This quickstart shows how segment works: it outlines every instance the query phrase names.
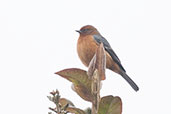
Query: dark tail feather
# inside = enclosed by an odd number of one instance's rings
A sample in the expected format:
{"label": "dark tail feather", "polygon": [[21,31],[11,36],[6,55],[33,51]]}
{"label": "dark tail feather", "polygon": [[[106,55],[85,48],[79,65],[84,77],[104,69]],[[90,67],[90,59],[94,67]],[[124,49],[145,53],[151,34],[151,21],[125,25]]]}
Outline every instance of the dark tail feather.
{"label": "dark tail feather", "polygon": [[135,91],[138,91],[139,89],[139,88],[133,80],[123,71],[120,73],[122,77],[126,80]]}

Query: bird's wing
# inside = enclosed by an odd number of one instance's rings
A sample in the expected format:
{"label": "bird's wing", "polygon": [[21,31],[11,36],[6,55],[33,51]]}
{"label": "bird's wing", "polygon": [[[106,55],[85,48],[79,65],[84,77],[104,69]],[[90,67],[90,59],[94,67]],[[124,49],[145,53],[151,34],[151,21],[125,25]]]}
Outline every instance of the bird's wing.
{"label": "bird's wing", "polygon": [[120,60],[116,54],[113,50],[108,42],[105,38],[100,35],[93,35],[94,40],[98,43],[98,44],[103,43],[105,49],[109,54],[112,58],[114,62],[116,62],[123,71],[126,72],[122,65],[121,66],[121,61]]}

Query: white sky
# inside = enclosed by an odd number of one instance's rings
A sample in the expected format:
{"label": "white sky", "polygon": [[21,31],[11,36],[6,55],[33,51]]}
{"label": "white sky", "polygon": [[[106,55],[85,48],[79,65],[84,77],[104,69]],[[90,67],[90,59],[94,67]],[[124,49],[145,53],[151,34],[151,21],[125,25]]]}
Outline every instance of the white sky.
{"label": "white sky", "polygon": [[140,87],[140,91],[136,92],[127,84],[127,82],[118,75],[108,70],[107,71],[107,80],[104,81],[101,92],[101,96],[108,95],[121,96],[123,103],[123,114],[167,114],[171,113],[170,109],[171,103],[171,72],[170,74],[171,56],[171,3],[167,0],[87,0],[83,1],[79,0],[1,0],[0,3],[0,92],[0,114],[37,114],[47,114],[49,106],[54,106],[46,97],[52,89],[59,89],[61,96],[69,99],[78,107],[84,109],[91,106],[91,104],[81,99],[71,88],[71,83],[53,73],[66,68],[76,67],[77,68],[87,69],[80,61],[76,52],[76,45],[79,34],[74,31],[87,24],[95,26],[110,43],[112,47],[119,57],[128,74]]}

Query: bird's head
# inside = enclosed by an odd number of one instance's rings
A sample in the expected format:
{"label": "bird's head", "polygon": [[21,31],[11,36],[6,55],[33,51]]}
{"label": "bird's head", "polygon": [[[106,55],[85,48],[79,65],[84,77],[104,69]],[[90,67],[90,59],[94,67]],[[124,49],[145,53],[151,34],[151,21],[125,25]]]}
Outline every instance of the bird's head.
{"label": "bird's head", "polygon": [[85,25],[87,26],[83,26],[80,30],[76,30],[76,32],[80,33],[79,34],[84,36],[85,35],[95,35],[100,34],[97,30],[96,28],[91,25]]}

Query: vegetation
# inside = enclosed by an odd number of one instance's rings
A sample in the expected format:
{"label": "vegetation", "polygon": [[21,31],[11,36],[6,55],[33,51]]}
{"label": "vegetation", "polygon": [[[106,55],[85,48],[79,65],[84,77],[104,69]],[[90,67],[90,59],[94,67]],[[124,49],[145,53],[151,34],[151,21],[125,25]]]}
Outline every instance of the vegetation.
{"label": "vegetation", "polygon": [[[66,79],[71,82],[72,82],[73,86],[72,86],[74,91],[84,100],[92,103],[92,107],[85,110],[80,109],[75,107],[74,104],[72,102],[65,98],[61,98],[59,93],[58,90],[50,92],[51,96],[48,96],[49,100],[55,104],[55,108],[48,108],[55,113],[60,114],[65,114],[69,113],[76,114],[121,114],[122,112],[122,102],[120,98],[116,96],[117,97],[112,96],[112,95],[101,97],[100,96],[100,85],[102,77],[105,77],[106,63],[106,58],[105,51],[102,43],[98,48],[96,52],[89,65],[88,71],[85,71],[81,69],[75,68],[66,69],[55,73],[56,74]],[[49,112],[49,114],[52,114],[52,112]]]}

